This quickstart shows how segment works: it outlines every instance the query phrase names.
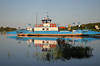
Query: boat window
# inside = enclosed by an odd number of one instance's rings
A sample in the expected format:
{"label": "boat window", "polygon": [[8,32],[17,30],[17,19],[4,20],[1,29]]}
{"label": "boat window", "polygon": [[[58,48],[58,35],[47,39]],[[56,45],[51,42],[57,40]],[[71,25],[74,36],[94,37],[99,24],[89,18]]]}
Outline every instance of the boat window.
{"label": "boat window", "polygon": [[45,43],[45,41],[42,41],[42,43]]}
{"label": "boat window", "polygon": [[47,43],[49,43],[48,40]]}
{"label": "boat window", "polygon": [[47,30],[49,30],[48,27]]}
{"label": "boat window", "polygon": [[41,30],[46,30],[44,28]]}

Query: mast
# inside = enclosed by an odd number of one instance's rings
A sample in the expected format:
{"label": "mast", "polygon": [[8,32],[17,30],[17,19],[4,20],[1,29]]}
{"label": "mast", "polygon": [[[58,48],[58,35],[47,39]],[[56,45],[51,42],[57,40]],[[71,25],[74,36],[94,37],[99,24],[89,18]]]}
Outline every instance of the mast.
{"label": "mast", "polygon": [[36,13],[36,26],[38,22],[37,18],[38,16],[38,13]]}
{"label": "mast", "polygon": [[46,17],[48,17],[48,12],[46,12]]}

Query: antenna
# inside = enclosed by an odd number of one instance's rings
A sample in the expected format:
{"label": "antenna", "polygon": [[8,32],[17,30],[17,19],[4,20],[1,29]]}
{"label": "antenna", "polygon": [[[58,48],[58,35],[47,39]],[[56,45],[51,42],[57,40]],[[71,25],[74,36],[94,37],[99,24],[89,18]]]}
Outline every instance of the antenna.
{"label": "antenna", "polygon": [[37,22],[38,13],[36,13],[36,25],[38,21]]}
{"label": "antenna", "polygon": [[46,12],[47,19],[49,17],[48,14],[48,12]]}

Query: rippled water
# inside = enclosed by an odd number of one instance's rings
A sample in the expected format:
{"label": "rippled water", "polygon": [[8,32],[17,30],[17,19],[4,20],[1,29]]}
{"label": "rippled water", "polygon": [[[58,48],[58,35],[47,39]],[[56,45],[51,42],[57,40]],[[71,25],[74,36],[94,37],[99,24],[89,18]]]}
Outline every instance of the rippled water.
{"label": "rippled water", "polygon": [[67,66],[100,66],[100,38],[88,37],[45,37],[47,36],[43,37],[20,37],[12,36],[0,35],[0,66],[62,66],[60,65]]}

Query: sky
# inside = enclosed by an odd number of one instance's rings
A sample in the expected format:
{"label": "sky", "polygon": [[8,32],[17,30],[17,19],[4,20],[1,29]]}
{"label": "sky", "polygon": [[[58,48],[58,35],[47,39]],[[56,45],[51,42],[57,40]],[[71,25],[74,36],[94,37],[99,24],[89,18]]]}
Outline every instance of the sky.
{"label": "sky", "polygon": [[74,21],[75,23],[80,22],[82,24],[90,23],[95,22],[100,22],[100,0],[0,0],[0,26],[6,26],[17,27],[21,26],[19,27],[24,27],[28,24],[32,24],[32,25],[36,24],[36,15],[37,17],[37,21],[39,25],[41,23],[41,19],[47,15],[47,12],[49,16],[52,20],[52,22],[57,23],[59,25],[65,25],[72,24]]}

